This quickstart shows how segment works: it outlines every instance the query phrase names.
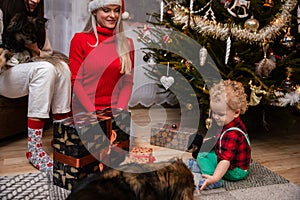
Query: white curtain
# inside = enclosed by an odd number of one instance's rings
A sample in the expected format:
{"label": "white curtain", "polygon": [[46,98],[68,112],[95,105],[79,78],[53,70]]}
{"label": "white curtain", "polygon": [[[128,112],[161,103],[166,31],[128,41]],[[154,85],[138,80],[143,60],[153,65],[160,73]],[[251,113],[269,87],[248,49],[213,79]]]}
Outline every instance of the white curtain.
{"label": "white curtain", "polygon": [[85,23],[88,18],[87,5],[90,0],[45,0],[45,16],[48,20],[48,30],[49,38],[51,42],[54,49],[63,52],[68,56],[70,43],[71,39],[76,32],[83,30]]}
{"label": "white curtain", "polygon": [[[125,10],[130,13],[130,19],[124,23],[127,36],[133,39],[135,46],[135,59],[134,82],[132,97],[129,104],[130,106],[134,106],[141,104],[148,107],[154,104],[158,104],[167,103],[171,105],[176,104],[176,99],[173,95],[159,94],[157,93],[163,91],[157,86],[157,82],[149,78],[145,74],[144,66],[149,68],[143,58],[144,54],[141,48],[143,48],[142,44],[137,40],[137,36],[134,31],[139,27],[143,26],[150,17],[145,14],[148,13],[159,12],[159,0],[125,0]],[[48,32],[50,41],[54,50],[57,50],[67,55],[69,54],[70,42],[75,33],[82,31],[89,16],[87,9],[87,5],[90,0],[45,0],[45,16],[48,20]]]}

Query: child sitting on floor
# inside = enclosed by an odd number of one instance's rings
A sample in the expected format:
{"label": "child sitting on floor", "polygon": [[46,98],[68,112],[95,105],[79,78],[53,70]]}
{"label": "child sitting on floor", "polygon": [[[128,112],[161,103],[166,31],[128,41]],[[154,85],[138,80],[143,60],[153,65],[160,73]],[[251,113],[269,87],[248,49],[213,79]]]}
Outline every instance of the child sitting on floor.
{"label": "child sitting on floor", "polygon": [[212,151],[208,152],[200,152],[197,157],[197,162],[200,168],[203,177],[199,182],[198,187],[201,193],[205,189],[211,189],[221,187],[223,183],[222,179],[234,181],[241,180],[247,177],[250,169],[251,155],[250,143],[249,140],[244,123],[240,120],[240,114],[244,114],[247,108],[247,96],[245,93],[243,85],[239,82],[228,80],[222,80],[218,83],[213,85],[213,86],[210,90],[210,104],[212,113],[212,117],[220,128],[223,130],[217,134],[217,141]]}

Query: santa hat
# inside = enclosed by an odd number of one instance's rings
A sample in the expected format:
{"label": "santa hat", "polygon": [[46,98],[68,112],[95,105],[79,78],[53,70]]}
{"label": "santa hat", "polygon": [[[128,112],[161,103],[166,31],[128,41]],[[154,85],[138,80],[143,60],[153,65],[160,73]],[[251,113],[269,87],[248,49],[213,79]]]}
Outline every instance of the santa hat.
{"label": "santa hat", "polygon": [[126,10],[125,12],[125,0],[91,0],[88,5],[88,9],[89,13],[91,13],[101,7],[108,5],[117,5],[121,6],[122,12],[122,19],[127,19],[129,18],[129,14]]}

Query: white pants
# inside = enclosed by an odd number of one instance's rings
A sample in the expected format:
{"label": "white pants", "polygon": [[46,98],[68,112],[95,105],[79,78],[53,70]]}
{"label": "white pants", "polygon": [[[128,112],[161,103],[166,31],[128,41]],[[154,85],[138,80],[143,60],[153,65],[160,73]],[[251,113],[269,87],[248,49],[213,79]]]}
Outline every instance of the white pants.
{"label": "white pants", "polygon": [[27,116],[33,118],[49,118],[50,107],[53,114],[66,113],[70,111],[71,93],[71,85],[70,72],[67,64],[63,63],[60,67],[56,67],[50,63],[45,61],[37,61],[17,65],[7,70],[0,74],[0,95],[10,98],[17,98],[29,95],[28,100],[28,112]]}

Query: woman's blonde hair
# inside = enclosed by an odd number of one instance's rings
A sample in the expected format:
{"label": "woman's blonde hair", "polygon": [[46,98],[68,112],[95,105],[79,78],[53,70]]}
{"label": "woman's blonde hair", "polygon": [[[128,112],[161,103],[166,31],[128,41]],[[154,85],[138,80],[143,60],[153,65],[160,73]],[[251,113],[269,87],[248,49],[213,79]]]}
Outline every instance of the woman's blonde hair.
{"label": "woman's blonde hair", "polygon": [[213,102],[221,102],[225,100],[229,108],[235,111],[240,109],[240,113],[243,114],[246,112],[248,106],[247,101],[247,95],[245,92],[243,84],[239,82],[230,80],[221,80],[220,82],[213,85],[209,92],[210,92],[210,100]]}
{"label": "woman's blonde hair", "polygon": [[[132,62],[130,56],[130,48],[129,43],[126,36],[125,35],[123,26],[121,8],[120,10],[120,14],[116,25],[114,31],[114,35],[115,35],[117,51],[120,58],[121,64],[121,69],[120,73],[124,74],[130,74],[131,70]],[[86,32],[93,32],[96,38],[96,43],[94,44],[88,44],[94,47],[98,46],[99,42],[99,40],[96,27],[97,25],[96,17],[92,14],[87,22],[83,31]]]}

